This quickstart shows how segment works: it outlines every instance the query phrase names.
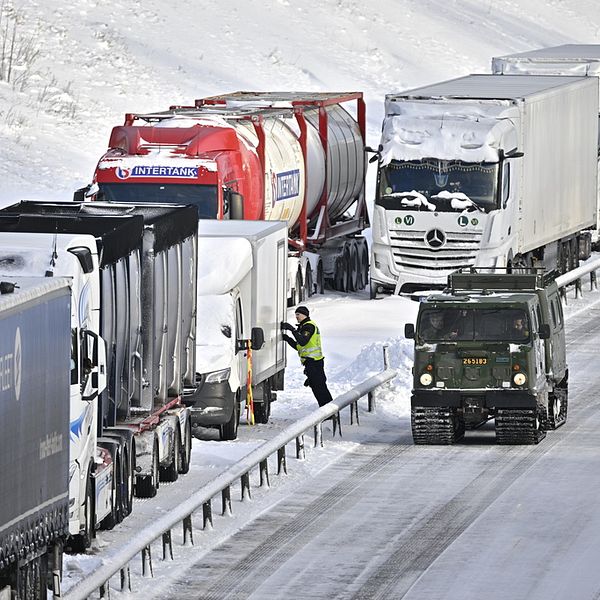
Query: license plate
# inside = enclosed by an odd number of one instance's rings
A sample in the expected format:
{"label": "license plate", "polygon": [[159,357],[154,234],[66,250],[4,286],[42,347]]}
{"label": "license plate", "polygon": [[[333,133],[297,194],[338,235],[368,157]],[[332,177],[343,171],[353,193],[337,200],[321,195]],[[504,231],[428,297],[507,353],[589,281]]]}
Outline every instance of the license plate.
{"label": "license plate", "polygon": [[468,358],[463,358],[463,365],[473,366],[477,366],[486,365],[487,363],[487,358],[483,357],[470,357]]}

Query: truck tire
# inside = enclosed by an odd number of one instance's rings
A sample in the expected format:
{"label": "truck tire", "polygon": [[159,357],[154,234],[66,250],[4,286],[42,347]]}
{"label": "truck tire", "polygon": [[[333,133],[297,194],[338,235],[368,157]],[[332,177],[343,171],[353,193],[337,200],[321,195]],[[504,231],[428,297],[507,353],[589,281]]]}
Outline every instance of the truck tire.
{"label": "truck tire", "polygon": [[377,299],[377,285],[372,281],[374,280],[370,280],[369,285],[370,283],[370,300]]}
{"label": "truck tire", "polygon": [[86,495],[84,507],[84,528],[81,533],[73,536],[69,539],[69,547],[72,552],[77,553],[84,553],[91,545],[94,535],[95,520],[94,517],[95,512],[94,501],[95,495],[93,489],[93,484],[89,472],[86,487]]}
{"label": "truck tire", "polygon": [[348,292],[354,292],[359,290],[359,257],[358,248],[355,242],[353,241],[348,243]]}
{"label": "truck tire", "polygon": [[181,447],[181,435],[178,425],[175,429],[174,439],[172,445],[170,456],[170,463],[165,467],[160,467],[160,480],[166,482],[173,482],[178,479],[180,467]]}
{"label": "truck tire", "polygon": [[220,439],[223,441],[229,441],[237,439],[238,428],[240,416],[240,402],[239,391],[237,391],[233,399],[233,408],[231,418],[227,423],[220,425]]}
{"label": "truck tire", "polygon": [[156,496],[159,485],[159,469],[158,446],[156,440],[153,448],[151,473],[148,475],[136,477],[135,496],[143,498],[150,498]]}
{"label": "truck tire", "polygon": [[111,496],[111,509],[109,514],[104,518],[100,524],[100,529],[109,530],[113,529],[115,525],[121,521],[120,514],[120,505],[122,498],[123,470],[121,453],[117,453],[115,456],[115,465],[113,481],[112,485],[113,485]]}
{"label": "truck tire", "polygon": [[188,418],[185,425],[184,432],[184,437],[182,442],[180,463],[180,467],[179,474],[187,474],[189,471],[191,463],[192,439],[191,422],[189,418]]}
{"label": "truck tire", "polygon": [[255,404],[255,415],[256,421],[262,424],[267,424],[269,420],[271,412],[272,393],[271,386],[269,381],[265,381],[262,385],[263,385],[263,401]]}
{"label": "truck tire", "polygon": [[302,272],[299,267],[296,276],[296,293],[297,303],[302,303],[305,299],[305,292],[303,279]]}
{"label": "truck tire", "polygon": [[307,264],[304,285],[304,296],[306,300],[314,294],[314,286],[313,282],[312,269],[310,265],[311,264]]}
{"label": "truck tire", "polygon": [[316,292],[319,294],[324,294],[325,286],[325,280],[322,261],[320,259],[317,267],[316,288]]}

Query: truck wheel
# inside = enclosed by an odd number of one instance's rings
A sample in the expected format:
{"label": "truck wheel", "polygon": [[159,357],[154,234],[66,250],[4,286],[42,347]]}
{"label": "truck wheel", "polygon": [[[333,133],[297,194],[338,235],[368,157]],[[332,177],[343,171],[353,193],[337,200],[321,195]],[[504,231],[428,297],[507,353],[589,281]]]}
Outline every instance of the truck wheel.
{"label": "truck wheel", "polygon": [[100,528],[106,530],[111,530],[121,519],[119,519],[123,479],[122,463],[120,454],[117,454],[115,458],[115,467],[112,485],[111,502],[111,508],[110,512],[103,520],[100,525]]}
{"label": "truck wheel", "polygon": [[306,269],[305,279],[304,286],[304,298],[306,299],[310,297],[314,294],[314,289],[312,271],[310,264],[307,264]]}
{"label": "truck wheel", "polygon": [[230,420],[226,423],[220,426],[220,439],[223,441],[228,441],[235,440],[237,437],[240,414],[240,410],[239,391],[234,395],[233,402],[233,408]]}
{"label": "truck wheel", "polygon": [[93,484],[89,473],[86,488],[86,495],[84,507],[84,530],[79,534],[70,537],[69,546],[72,552],[79,553],[84,553],[91,545],[94,534],[94,527],[95,521],[94,516],[95,512],[94,507],[94,501]]}
{"label": "truck wheel", "polygon": [[359,289],[364,289],[368,285],[369,281],[369,251],[367,243],[363,238],[359,246],[359,272],[360,276]]}
{"label": "truck wheel", "polygon": [[370,280],[370,299],[377,299],[377,285],[372,281],[374,280]]}
{"label": "truck wheel", "polygon": [[352,242],[348,244],[349,251],[348,254],[348,291],[353,292],[357,291],[359,288],[359,260],[358,249],[356,243]]}
{"label": "truck wheel", "polygon": [[317,268],[316,288],[316,292],[320,294],[324,294],[325,286],[325,281],[322,261],[319,261]]}
{"label": "truck wheel", "polygon": [[125,457],[124,466],[125,464],[125,474],[124,484],[125,496],[123,506],[123,516],[125,517],[131,514],[133,508],[134,486],[135,462],[135,449],[134,445],[131,445]]}
{"label": "truck wheel", "polygon": [[255,413],[256,421],[263,424],[267,424],[269,420],[271,412],[271,408],[272,394],[270,382],[266,381],[263,384],[263,402],[255,404]]}
{"label": "truck wheel", "polygon": [[181,445],[181,436],[179,427],[177,426],[175,430],[174,438],[171,450],[171,456],[169,465],[160,469],[160,480],[166,482],[173,482],[178,479],[180,467]]}
{"label": "truck wheel", "polygon": [[346,292],[348,289],[348,272],[347,263],[345,255],[342,255],[337,257],[335,264],[334,283],[334,289],[341,292]]}
{"label": "truck wheel", "polygon": [[186,422],[183,443],[181,448],[180,469],[180,474],[185,474],[189,472],[191,462],[192,442],[191,422],[189,418]]}
{"label": "truck wheel", "polygon": [[135,492],[137,497],[146,498],[150,498],[156,496],[159,485],[159,468],[158,445],[155,441],[153,449],[151,473],[148,475],[136,477],[136,485]]}
{"label": "truck wheel", "polygon": [[300,303],[304,302],[305,298],[305,292],[303,279],[301,269],[299,268],[296,275],[296,292],[297,302]]}

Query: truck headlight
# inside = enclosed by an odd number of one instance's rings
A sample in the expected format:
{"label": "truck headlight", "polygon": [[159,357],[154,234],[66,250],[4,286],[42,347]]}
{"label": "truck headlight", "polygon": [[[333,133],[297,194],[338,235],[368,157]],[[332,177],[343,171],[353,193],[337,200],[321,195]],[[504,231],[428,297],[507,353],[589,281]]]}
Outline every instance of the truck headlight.
{"label": "truck headlight", "polygon": [[428,386],[432,384],[433,378],[431,374],[429,373],[423,373],[420,377],[420,381],[421,385],[426,386]]}
{"label": "truck headlight", "polygon": [[526,383],[527,379],[526,375],[521,372],[517,372],[513,377],[513,382],[518,386],[522,386]]}
{"label": "truck headlight", "polygon": [[220,383],[229,379],[230,373],[230,367],[222,370],[212,372],[207,374],[205,378],[205,383]]}

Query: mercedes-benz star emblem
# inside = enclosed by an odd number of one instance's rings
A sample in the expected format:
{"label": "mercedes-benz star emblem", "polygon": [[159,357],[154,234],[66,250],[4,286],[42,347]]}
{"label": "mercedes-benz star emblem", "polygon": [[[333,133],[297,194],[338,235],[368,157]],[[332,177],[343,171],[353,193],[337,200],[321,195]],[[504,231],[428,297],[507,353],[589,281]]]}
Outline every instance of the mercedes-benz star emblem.
{"label": "mercedes-benz star emblem", "polygon": [[446,240],[446,235],[442,230],[438,229],[431,229],[425,234],[425,239],[429,246],[433,249],[439,249],[445,244]]}

